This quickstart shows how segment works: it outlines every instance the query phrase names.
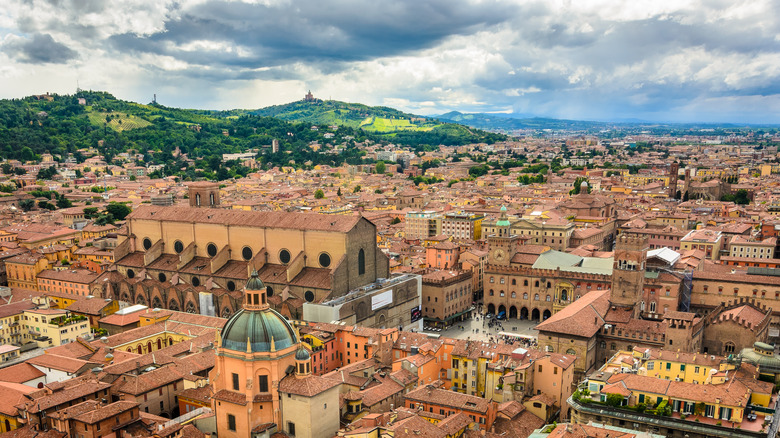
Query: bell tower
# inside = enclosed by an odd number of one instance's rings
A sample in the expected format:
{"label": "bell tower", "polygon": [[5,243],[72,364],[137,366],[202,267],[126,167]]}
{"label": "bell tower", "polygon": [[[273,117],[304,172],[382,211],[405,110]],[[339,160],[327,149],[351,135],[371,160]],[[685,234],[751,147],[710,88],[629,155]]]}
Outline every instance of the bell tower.
{"label": "bell tower", "polygon": [[618,237],[615,248],[611,293],[609,301],[611,306],[618,307],[631,310],[634,318],[638,318],[641,309],[638,304],[643,294],[644,279],[648,245],[647,237],[628,235],[624,233]]}
{"label": "bell tower", "polygon": [[519,236],[511,234],[511,224],[507,216],[507,210],[506,206],[501,206],[501,215],[499,219],[496,223],[496,233],[488,237],[489,253],[489,263],[492,264],[508,266],[512,258],[517,251],[519,243]]}

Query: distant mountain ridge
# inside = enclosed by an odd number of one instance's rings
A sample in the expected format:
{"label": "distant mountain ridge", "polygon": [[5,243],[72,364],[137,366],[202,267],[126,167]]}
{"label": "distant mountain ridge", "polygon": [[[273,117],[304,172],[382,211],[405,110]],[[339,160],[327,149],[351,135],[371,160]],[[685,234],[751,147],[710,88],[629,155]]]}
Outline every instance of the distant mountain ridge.
{"label": "distant mountain ridge", "polygon": [[509,133],[521,130],[540,130],[547,129],[556,130],[597,131],[616,128],[629,129],[641,129],[645,128],[653,130],[659,129],[668,131],[681,130],[710,129],[734,129],[766,127],[776,129],[778,125],[764,124],[752,125],[729,123],[690,123],[656,122],[630,118],[610,121],[594,121],[559,119],[543,117],[530,117],[520,114],[461,113],[455,110],[435,117],[441,121],[461,124],[479,129]]}

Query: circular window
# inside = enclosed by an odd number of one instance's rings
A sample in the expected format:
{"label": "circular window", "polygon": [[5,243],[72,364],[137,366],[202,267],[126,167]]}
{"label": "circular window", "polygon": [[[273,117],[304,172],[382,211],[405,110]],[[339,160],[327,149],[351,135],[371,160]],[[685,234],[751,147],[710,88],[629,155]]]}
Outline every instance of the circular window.
{"label": "circular window", "polygon": [[135,277],[135,273],[134,270],[128,268],[126,276],[131,279]]}
{"label": "circular window", "polygon": [[183,251],[184,247],[182,242],[178,240],[177,239],[174,243],[174,249],[175,253],[179,254]]}
{"label": "circular window", "polygon": [[253,252],[251,247],[245,245],[242,249],[242,255],[243,259],[247,261],[251,260],[253,256]]}
{"label": "circular window", "polygon": [[274,292],[273,288],[269,286],[267,286],[266,289],[266,296],[269,297],[273,296]]}
{"label": "circular window", "polygon": [[196,287],[200,286],[200,281],[198,277],[197,276],[193,276],[191,280],[191,284]]}
{"label": "circular window", "polygon": [[152,245],[152,241],[147,237],[148,238],[144,238],[142,242],[143,247],[145,250],[149,250],[150,249]]}
{"label": "circular window", "polygon": [[330,255],[324,252],[319,255],[319,264],[324,268],[330,267],[331,261]]}
{"label": "circular window", "polygon": [[163,273],[159,273],[158,276],[159,281],[161,282],[165,282],[167,279],[166,275]]}
{"label": "circular window", "polygon": [[282,249],[279,253],[279,259],[281,263],[286,264],[290,262],[291,257],[290,252],[286,249]]}
{"label": "circular window", "polygon": [[306,291],[304,295],[305,298],[307,302],[313,302],[315,297],[314,293],[311,291]]}
{"label": "circular window", "polygon": [[234,291],[236,288],[235,282],[231,281],[228,281],[226,285],[228,290],[230,291]]}
{"label": "circular window", "polygon": [[207,255],[208,253],[209,257],[213,257],[216,256],[217,252],[217,247],[215,244],[211,243],[210,242],[207,246]]}

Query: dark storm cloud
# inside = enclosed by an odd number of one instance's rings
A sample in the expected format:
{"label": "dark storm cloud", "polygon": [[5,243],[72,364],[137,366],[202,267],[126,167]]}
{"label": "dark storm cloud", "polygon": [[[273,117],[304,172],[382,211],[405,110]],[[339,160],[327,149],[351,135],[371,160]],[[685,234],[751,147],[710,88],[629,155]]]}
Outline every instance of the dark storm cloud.
{"label": "dark storm cloud", "polygon": [[[318,0],[293,1],[283,5],[273,6],[228,2],[215,0],[189,8],[178,17],[166,21],[164,30],[147,36],[128,33],[111,37],[110,41],[117,50],[168,55],[192,64],[220,64],[228,66],[252,68],[296,62],[346,62],[380,58],[432,47],[451,35],[472,33],[499,23],[512,16],[512,6],[487,1],[479,5],[455,4],[449,0],[417,1],[408,0],[383,3],[368,3],[355,1],[325,2]],[[180,46],[203,40],[224,43],[242,50],[241,55],[234,51],[185,50]]]}
{"label": "dark storm cloud", "polygon": [[78,57],[77,52],[54,40],[50,34],[34,34],[31,39],[13,40],[3,45],[2,50],[12,58],[25,63],[31,63],[36,64],[45,63],[62,64]]}

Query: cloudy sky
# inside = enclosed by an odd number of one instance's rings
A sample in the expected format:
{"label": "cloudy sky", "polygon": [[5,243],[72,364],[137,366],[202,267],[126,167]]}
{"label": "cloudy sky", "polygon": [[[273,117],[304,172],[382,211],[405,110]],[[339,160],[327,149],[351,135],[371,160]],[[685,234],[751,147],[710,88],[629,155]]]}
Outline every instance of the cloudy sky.
{"label": "cloudy sky", "polygon": [[575,119],[780,123],[780,0],[569,0],[513,1],[491,0],[392,0],[387,2],[346,0],[5,0],[0,11],[0,98],[10,98],[45,92],[74,93],[78,81],[81,88],[108,91],[120,98],[147,103],[155,92],[160,103],[172,106],[210,109],[255,108],[300,99],[309,88],[317,97],[393,107],[420,114],[437,114],[452,110],[467,112],[502,112]]}

